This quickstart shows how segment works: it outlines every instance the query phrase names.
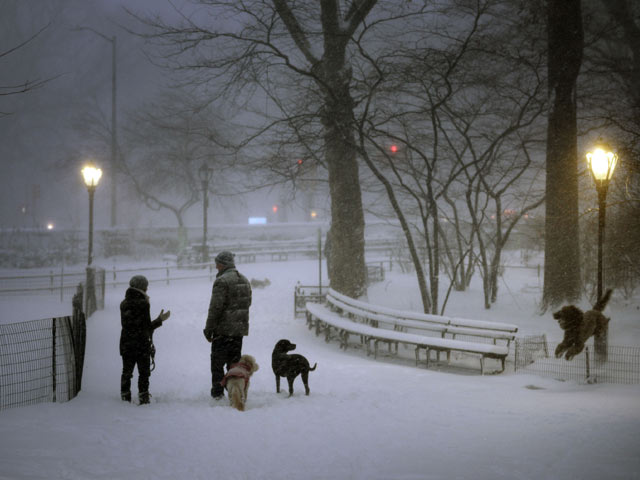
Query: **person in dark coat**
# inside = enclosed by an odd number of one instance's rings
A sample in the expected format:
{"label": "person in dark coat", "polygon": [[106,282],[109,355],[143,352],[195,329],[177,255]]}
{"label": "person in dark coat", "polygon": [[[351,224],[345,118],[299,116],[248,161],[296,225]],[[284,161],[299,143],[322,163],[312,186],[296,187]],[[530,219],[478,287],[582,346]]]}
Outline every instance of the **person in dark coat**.
{"label": "person in dark coat", "polygon": [[239,362],[241,355],[243,337],[248,335],[249,329],[249,309],[252,299],[252,289],[248,279],[237,271],[234,260],[234,254],[228,251],[222,251],[215,258],[216,267],[218,271],[213,286],[204,334],[206,340],[211,343],[211,370],[212,382],[211,395],[214,399],[218,400],[224,397],[224,388],[221,383],[225,375],[224,368],[226,364],[227,371],[232,364]]}
{"label": "person in dark coat", "polygon": [[120,306],[122,328],[119,347],[123,365],[121,380],[121,397],[123,401],[131,402],[131,383],[134,367],[138,366],[138,387],[140,404],[148,404],[150,399],[149,388],[149,380],[151,368],[151,356],[153,347],[152,340],[153,331],[169,318],[171,312],[162,310],[157,318],[152,321],[150,315],[150,307],[149,298],[147,294],[148,280],[143,275],[135,275],[131,279],[123,301]]}

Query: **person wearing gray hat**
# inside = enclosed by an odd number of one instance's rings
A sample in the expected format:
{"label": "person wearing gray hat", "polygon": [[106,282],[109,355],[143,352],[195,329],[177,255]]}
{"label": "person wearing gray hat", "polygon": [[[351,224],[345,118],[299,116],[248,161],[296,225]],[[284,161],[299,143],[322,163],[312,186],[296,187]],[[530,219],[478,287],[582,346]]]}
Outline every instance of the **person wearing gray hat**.
{"label": "person wearing gray hat", "polygon": [[121,379],[121,397],[123,401],[131,402],[131,381],[134,369],[137,364],[138,372],[138,380],[139,402],[142,405],[150,403],[149,384],[152,357],[155,351],[152,340],[153,331],[169,318],[171,312],[162,310],[155,320],[151,321],[149,298],[147,294],[148,282],[147,278],[141,275],[135,275],[130,279],[129,286],[125,294],[125,298],[120,305],[122,331],[120,339],[120,353],[123,364]]}
{"label": "person wearing gray hat", "polygon": [[222,251],[215,258],[216,267],[218,271],[213,286],[206,324],[203,332],[207,341],[211,343],[211,371],[212,381],[211,396],[216,400],[222,399],[224,395],[224,388],[221,383],[225,375],[224,366],[228,370],[232,364],[237,363],[241,356],[243,337],[248,335],[249,329],[249,309],[252,299],[252,292],[250,283],[247,278],[238,272],[235,266],[234,253],[227,251]]}

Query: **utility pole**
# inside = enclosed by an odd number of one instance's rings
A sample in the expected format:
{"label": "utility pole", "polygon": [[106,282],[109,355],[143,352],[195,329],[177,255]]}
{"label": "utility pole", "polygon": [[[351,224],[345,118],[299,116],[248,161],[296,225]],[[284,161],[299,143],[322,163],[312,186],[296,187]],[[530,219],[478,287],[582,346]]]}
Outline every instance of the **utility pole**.
{"label": "utility pole", "polygon": [[116,75],[116,37],[115,35],[111,37],[112,49],[112,117],[111,140],[111,216],[110,225],[112,228],[116,226],[117,222],[117,183],[116,179],[117,175],[117,130],[116,97],[117,90]]}
{"label": "utility pole", "polygon": [[111,209],[110,224],[112,228],[116,226],[117,222],[117,173],[118,169],[117,164],[117,106],[116,102],[117,86],[116,54],[117,48],[117,40],[116,36],[109,37],[98,31],[90,27],[78,27],[73,30],[80,31],[89,31],[111,43],[112,57],[111,61],[112,69],[112,76],[111,123],[111,153],[110,168],[111,174],[110,179],[111,183],[110,196],[111,194],[110,205]]}

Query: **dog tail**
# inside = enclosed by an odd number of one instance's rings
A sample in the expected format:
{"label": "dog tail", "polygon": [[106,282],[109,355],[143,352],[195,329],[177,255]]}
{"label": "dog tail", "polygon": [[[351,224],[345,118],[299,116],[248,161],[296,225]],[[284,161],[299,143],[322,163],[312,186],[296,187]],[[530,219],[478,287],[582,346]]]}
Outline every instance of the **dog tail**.
{"label": "dog tail", "polygon": [[311,368],[309,368],[309,371],[314,371],[316,369],[317,365],[317,363],[314,363],[314,366]]}
{"label": "dog tail", "polygon": [[593,306],[593,310],[595,310],[601,312],[605,309],[606,305],[607,305],[612,293],[612,289],[608,289],[600,299],[598,299],[597,303]]}
{"label": "dog tail", "polygon": [[238,388],[233,388],[231,392],[231,400],[232,406],[238,410],[239,411],[244,411],[244,405],[242,397],[242,393],[240,389]]}

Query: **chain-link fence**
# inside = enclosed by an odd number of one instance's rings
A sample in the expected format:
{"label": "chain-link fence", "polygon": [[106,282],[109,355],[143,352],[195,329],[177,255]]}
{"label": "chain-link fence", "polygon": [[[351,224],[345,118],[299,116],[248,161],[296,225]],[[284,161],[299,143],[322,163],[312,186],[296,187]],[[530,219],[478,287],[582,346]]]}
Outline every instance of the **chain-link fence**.
{"label": "chain-link fence", "polygon": [[538,335],[517,338],[515,342],[514,355],[515,372],[531,373],[563,380],[570,380],[593,383],[640,384],[640,347],[609,345],[607,349],[606,361],[599,361],[593,345],[593,340],[589,340],[582,352],[569,361],[563,358],[555,358],[554,352],[558,344],[553,342],[548,342],[545,335]]}
{"label": "chain-link fence", "polygon": [[73,301],[73,315],[62,317],[28,321],[9,324],[0,324],[0,410],[12,407],[28,405],[43,402],[65,402],[75,397],[81,388],[86,338],[86,328],[85,315],[80,307],[83,303],[83,289],[80,285]]}

